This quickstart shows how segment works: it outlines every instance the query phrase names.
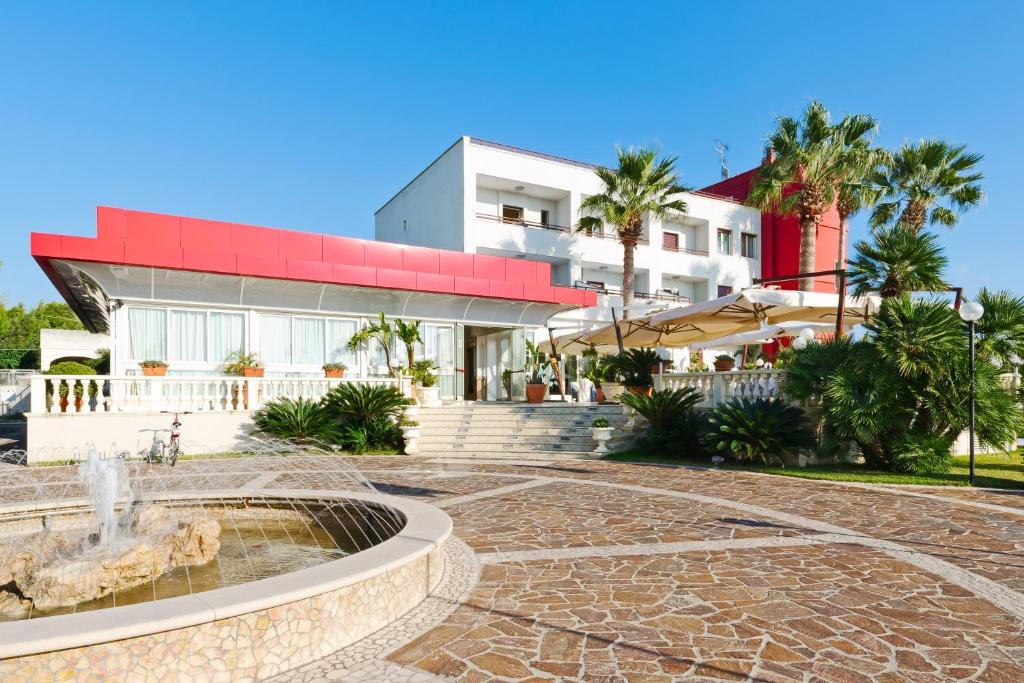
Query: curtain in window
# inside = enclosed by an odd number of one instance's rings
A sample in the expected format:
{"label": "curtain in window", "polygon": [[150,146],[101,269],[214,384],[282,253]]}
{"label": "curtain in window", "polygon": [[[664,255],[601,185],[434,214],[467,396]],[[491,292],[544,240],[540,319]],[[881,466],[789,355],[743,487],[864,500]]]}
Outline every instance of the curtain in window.
{"label": "curtain in window", "polygon": [[260,345],[259,356],[264,363],[291,364],[292,360],[292,321],[290,317],[282,316],[261,315],[259,320],[260,334]]}
{"label": "curtain in window", "polygon": [[205,311],[185,311],[171,310],[170,318],[169,360],[174,361],[205,361],[206,336],[205,332],[206,316]]}
{"label": "curtain in window", "polygon": [[133,359],[138,361],[147,360],[166,360],[166,314],[165,310],[142,308],[129,308],[129,317],[130,351]]}
{"label": "curtain in window", "polygon": [[323,319],[295,318],[293,320],[295,338],[293,360],[293,364],[316,365],[322,365],[325,360],[325,324]]}
{"label": "curtain in window", "polygon": [[[371,375],[385,376],[387,372],[386,357],[383,348],[375,339],[371,339],[368,344],[367,361],[368,368]],[[392,362],[397,365],[396,353],[400,354],[404,354],[404,346],[399,343],[397,345],[393,335],[390,346]],[[398,349],[399,345],[403,348]]]}
{"label": "curtain in window", "polygon": [[358,370],[356,352],[349,350],[347,346],[350,339],[357,330],[357,322],[353,320],[327,320],[327,361],[333,363],[344,363],[353,375]]}
{"label": "curtain in window", "polygon": [[233,353],[240,353],[244,351],[244,337],[245,315],[238,313],[229,313],[211,312],[209,321],[210,353],[209,361],[214,362],[224,362]]}

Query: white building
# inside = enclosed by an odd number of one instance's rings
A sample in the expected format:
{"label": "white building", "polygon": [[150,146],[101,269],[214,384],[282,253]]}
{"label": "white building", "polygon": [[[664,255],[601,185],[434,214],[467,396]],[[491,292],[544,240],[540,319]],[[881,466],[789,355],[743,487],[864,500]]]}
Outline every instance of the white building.
{"label": "white building", "polygon": [[[550,262],[553,282],[565,286],[596,289],[601,295],[597,307],[560,316],[551,323],[565,329],[574,320],[585,328],[589,321],[609,321],[609,306],[621,307],[622,249],[610,226],[600,234],[586,235],[573,232],[583,198],[601,191],[594,165],[462,136],[375,213],[376,240],[492,255]],[[692,191],[684,196],[688,211],[669,220],[651,220],[645,227],[645,238],[635,254],[637,300],[654,299],[667,303],[708,300],[752,284],[752,280],[760,275],[760,212],[729,199]]]}

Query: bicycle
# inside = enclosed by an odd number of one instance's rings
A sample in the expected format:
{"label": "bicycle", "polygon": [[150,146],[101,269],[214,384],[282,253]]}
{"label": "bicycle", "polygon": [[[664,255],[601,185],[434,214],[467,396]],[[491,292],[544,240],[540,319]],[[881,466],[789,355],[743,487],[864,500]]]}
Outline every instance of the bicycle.
{"label": "bicycle", "polygon": [[[180,441],[182,424],[179,418],[179,413],[175,412],[170,432],[170,441],[166,444],[159,436],[159,432],[155,430],[152,443],[146,454],[146,462],[150,464],[167,464],[173,467],[181,454]],[[165,414],[170,411],[160,411]],[[187,410],[184,414],[191,414]]]}

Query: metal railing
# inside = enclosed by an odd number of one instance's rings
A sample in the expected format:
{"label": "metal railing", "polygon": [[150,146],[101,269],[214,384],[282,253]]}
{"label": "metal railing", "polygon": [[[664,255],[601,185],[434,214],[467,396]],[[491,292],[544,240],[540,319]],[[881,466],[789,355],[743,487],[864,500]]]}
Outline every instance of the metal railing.
{"label": "metal railing", "polygon": [[[582,236],[591,238],[618,241],[618,236],[616,231],[609,231],[601,230],[599,231],[584,231],[577,233]],[[645,235],[639,238],[637,242],[640,245],[649,245],[650,243],[649,238]]]}
{"label": "metal railing", "polygon": [[60,414],[178,412],[221,412],[257,410],[268,401],[280,398],[319,400],[335,387],[344,383],[394,386],[406,395],[411,395],[411,384],[409,378],[294,378],[95,376],[65,375],[33,375],[30,380],[31,392],[30,415]]}
{"label": "metal railing", "polygon": [[[688,303],[694,303],[692,298],[682,295],[673,293],[669,291],[659,291],[652,293],[638,291],[634,291],[634,299],[652,299],[679,302]],[[621,296],[622,292],[620,287],[609,286],[599,287],[583,281],[575,281],[572,285],[573,288],[591,291],[607,295]]]}
{"label": "metal railing", "polygon": [[486,220],[505,224],[544,229],[559,232],[569,232],[570,228],[563,226],[547,223],[549,224],[523,220],[525,219],[515,219],[491,214],[477,213],[476,215],[478,219]]}
{"label": "metal railing", "polygon": [[666,251],[678,253],[683,253],[700,256],[709,256],[709,251],[697,250],[676,246],[674,247],[663,243],[661,248]]}

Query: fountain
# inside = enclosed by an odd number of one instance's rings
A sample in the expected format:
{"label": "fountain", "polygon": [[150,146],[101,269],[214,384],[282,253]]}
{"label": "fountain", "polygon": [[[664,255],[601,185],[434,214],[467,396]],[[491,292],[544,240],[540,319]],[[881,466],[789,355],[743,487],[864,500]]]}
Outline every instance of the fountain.
{"label": "fountain", "polygon": [[[446,514],[424,503],[381,495],[348,460],[316,446],[265,441],[228,459],[181,460],[174,469],[123,458],[115,447],[105,455],[92,446],[78,466],[42,467],[0,466],[0,677],[28,678],[54,676],[55,660],[72,670],[83,656],[173,670],[183,679],[204,679],[232,652],[247,662],[236,666],[242,678],[265,677],[325,655],[385,626],[423,599],[441,577],[441,546],[452,529]],[[291,473],[296,461],[315,471],[317,482]],[[265,650],[288,653],[249,660],[255,643]],[[188,657],[167,657],[167,646],[187,645]],[[127,671],[107,670],[105,675],[118,677]]]}

